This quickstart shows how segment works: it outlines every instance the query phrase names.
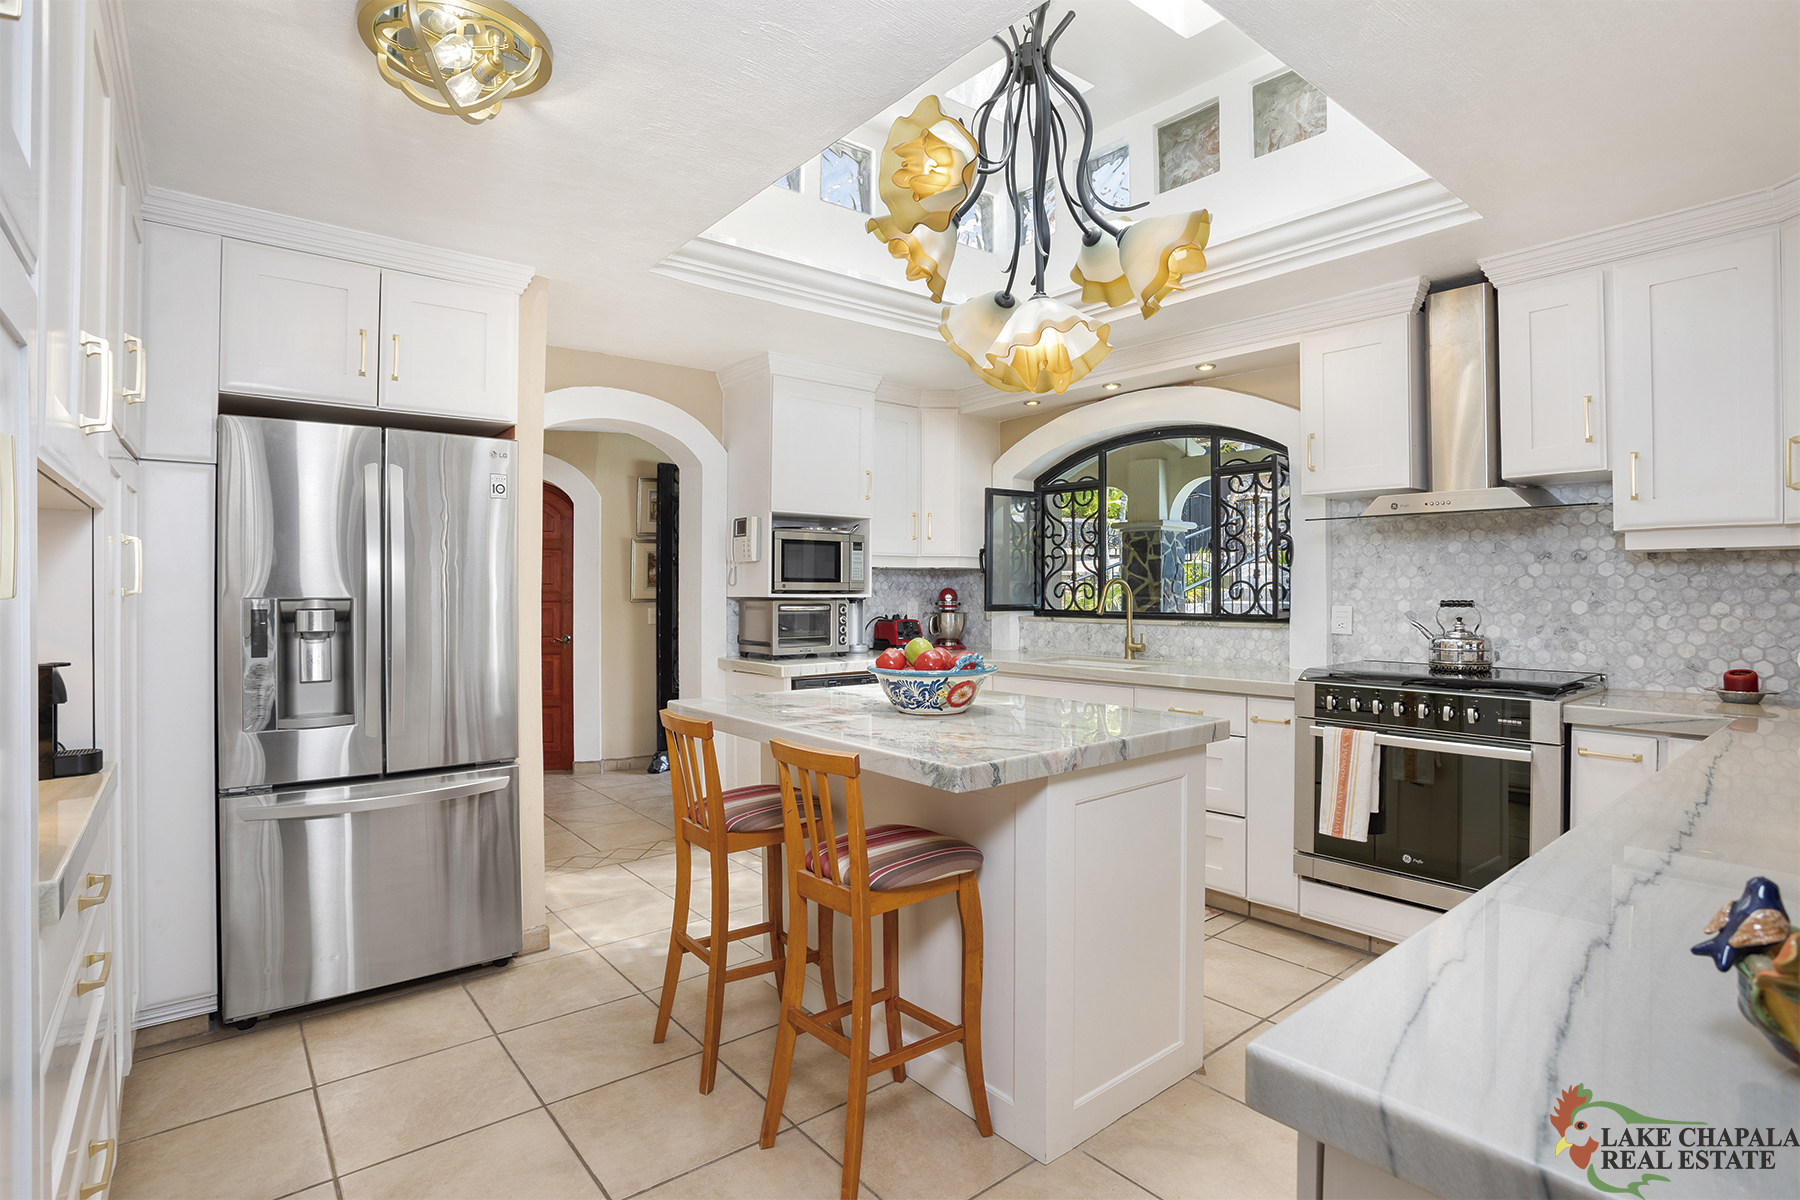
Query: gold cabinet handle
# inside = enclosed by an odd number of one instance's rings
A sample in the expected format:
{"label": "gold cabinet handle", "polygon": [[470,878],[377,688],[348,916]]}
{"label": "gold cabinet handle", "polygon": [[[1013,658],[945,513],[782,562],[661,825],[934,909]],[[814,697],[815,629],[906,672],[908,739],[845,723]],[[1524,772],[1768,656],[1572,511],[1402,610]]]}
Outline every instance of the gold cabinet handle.
{"label": "gold cabinet handle", "polygon": [[1292,719],[1275,719],[1265,718],[1255,715],[1251,715],[1249,719],[1251,723],[1262,723],[1286,726],[1292,724]]}
{"label": "gold cabinet handle", "polygon": [[1637,502],[1640,498],[1638,489],[1637,472],[1637,466],[1640,452],[1632,451],[1629,456],[1630,462],[1630,486],[1629,499]]}
{"label": "gold cabinet handle", "polygon": [[1313,453],[1314,433],[1308,433],[1307,438],[1306,459],[1308,471],[1315,471]]}
{"label": "gold cabinet handle", "polygon": [[77,416],[79,426],[85,434],[90,434],[109,431],[112,427],[113,415],[114,362],[110,344],[107,339],[81,332],[79,336],[82,349],[87,357],[100,356],[102,361],[102,393],[104,400],[104,417],[92,418],[81,415],[79,398],[77,402]]}
{"label": "gold cabinet handle", "polygon": [[90,1141],[88,1148],[88,1158],[104,1153],[108,1156],[102,1177],[98,1183],[83,1186],[79,1193],[80,1200],[87,1200],[110,1187],[116,1161],[116,1140],[110,1139],[103,1141]]}
{"label": "gold cabinet handle", "polygon": [[390,377],[390,381],[399,381],[400,338],[396,332],[392,337],[392,355]]}
{"label": "gold cabinet handle", "polygon": [[1191,715],[1202,716],[1206,715],[1202,710],[1190,710],[1172,707],[1167,710],[1171,713],[1177,713],[1185,715]]}
{"label": "gold cabinet handle", "polygon": [[137,596],[143,593],[144,569],[144,552],[142,539],[133,535],[121,535],[121,543],[132,545],[134,552],[134,581],[132,587],[120,591],[121,597]]}
{"label": "gold cabinet handle", "polygon": [[1584,395],[1583,402],[1584,438],[1585,443],[1592,443],[1594,439],[1591,424],[1591,417],[1592,395]]}
{"label": "gold cabinet handle", "polygon": [[367,328],[359,328],[359,362],[358,377],[366,377]]}
{"label": "gold cabinet handle", "polygon": [[865,500],[872,500],[872,471],[865,471],[866,481]]}
{"label": "gold cabinet handle", "polygon": [[99,875],[93,874],[88,874],[85,886],[91,888],[99,885],[101,891],[96,895],[78,897],[78,912],[105,903],[109,896],[112,879],[111,873]]}
{"label": "gold cabinet handle", "polygon": [[1794,470],[1795,449],[1800,446],[1800,435],[1788,438],[1785,449],[1786,459],[1786,486],[1791,489],[1800,490],[1800,482],[1796,481]]}
{"label": "gold cabinet handle", "polygon": [[912,514],[912,529],[911,540],[918,540],[919,528],[918,514],[916,512]]}
{"label": "gold cabinet handle", "polygon": [[1641,753],[1627,755],[1613,754],[1590,750],[1584,747],[1577,747],[1578,756],[1585,757],[1642,764],[1644,757]]}
{"label": "gold cabinet handle", "polygon": [[932,513],[928,512],[926,515],[926,540],[933,540],[933,532]]}
{"label": "gold cabinet handle", "polygon": [[147,349],[141,336],[127,335],[123,341],[126,352],[136,355],[136,365],[135,386],[121,392],[127,404],[144,403],[147,378]]}
{"label": "gold cabinet handle", "polygon": [[101,974],[95,979],[78,981],[75,988],[75,994],[79,996],[106,986],[110,976],[111,952],[100,952],[100,953],[85,955],[83,963],[84,968],[100,965],[102,967]]}

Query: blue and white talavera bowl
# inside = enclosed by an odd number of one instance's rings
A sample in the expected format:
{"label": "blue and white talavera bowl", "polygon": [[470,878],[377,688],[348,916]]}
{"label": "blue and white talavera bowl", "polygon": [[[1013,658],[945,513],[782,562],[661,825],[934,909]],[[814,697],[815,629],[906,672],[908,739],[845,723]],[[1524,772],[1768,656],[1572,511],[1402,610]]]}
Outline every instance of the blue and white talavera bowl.
{"label": "blue and white talavera bowl", "polygon": [[912,716],[940,717],[968,711],[985,680],[996,672],[997,668],[989,666],[979,670],[939,672],[869,668],[879,681],[887,699],[897,711]]}

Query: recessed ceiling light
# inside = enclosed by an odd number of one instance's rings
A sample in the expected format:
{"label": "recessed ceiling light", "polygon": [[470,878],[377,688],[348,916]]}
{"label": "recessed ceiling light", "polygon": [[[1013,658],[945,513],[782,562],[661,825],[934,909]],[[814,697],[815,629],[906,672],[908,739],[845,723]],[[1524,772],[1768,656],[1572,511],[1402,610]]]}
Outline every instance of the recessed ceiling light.
{"label": "recessed ceiling light", "polygon": [[1109,391],[1115,391],[1119,389],[1121,385],[1116,382],[1111,382],[1104,385],[1104,390]]}
{"label": "recessed ceiling light", "polygon": [[1208,372],[1216,369],[1216,364],[1209,362],[1197,364],[1196,370],[1203,372]]}
{"label": "recessed ceiling light", "polygon": [[1023,402],[1025,406],[1037,406],[1042,402],[1037,399],[1031,399]]}

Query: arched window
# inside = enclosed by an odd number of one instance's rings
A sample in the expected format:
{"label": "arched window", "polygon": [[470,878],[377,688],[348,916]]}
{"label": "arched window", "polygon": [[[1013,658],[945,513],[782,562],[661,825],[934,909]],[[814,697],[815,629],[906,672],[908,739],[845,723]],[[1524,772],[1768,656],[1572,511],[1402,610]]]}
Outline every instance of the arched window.
{"label": "arched window", "polygon": [[1130,434],[1077,452],[1042,475],[1032,493],[990,490],[988,512],[988,609],[1033,611],[1041,615],[1122,616],[1127,588],[1138,616],[1222,620],[1285,620],[1289,618],[1291,548],[1288,462],[1285,448],[1239,431],[1209,426],[1179,426]]}

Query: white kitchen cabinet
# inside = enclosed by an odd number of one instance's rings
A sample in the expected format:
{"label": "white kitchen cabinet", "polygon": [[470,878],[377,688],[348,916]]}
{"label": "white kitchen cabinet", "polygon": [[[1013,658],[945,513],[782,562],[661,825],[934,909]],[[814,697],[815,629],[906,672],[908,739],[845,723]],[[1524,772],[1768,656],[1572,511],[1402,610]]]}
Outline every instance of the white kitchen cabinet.
{"label": "white kitchen cabinet", "polygon": [[1226,720],[1230,723],[1230,733],[1234,736],[1243,736],[1247,731],[1247,701],[1245,696],[1180,689],[1147,686],[1136,688],[1136,706]]}
{"label": "white kitchen cabinet", "polygon": [[1599,269],[1521,283],[1498,292],[1501,473],[1509,481],[1538,483],[1598,480],[1607,477],[1607,410],[1605,383],[1604,275]]}
{"label": "white kitchen cabinet", "polygon": [[378,403],[382,408],[511,424],[517,421],[518,381],[517,356],[518,299],[513,293],[394,271],[380,272]]}
{"label": "white kitchen cabinet", "polygon": [[134,406],[142,425],[137,451],[140,458],[197,462],[213,462],[219,390],[220,299],[223,240],[219,235],[153,222],[145,222],[143,342],[146,355],[153,358],[144,403]]}
{"label": "white kitchen cabinet", "polygon": [[1129,707],[1136,707],[1132,688],[1120,685],[1061,679],[1040,678],[1007,673],[998,675],[986,686],[991,690],[1096,704],[1108,704]]}
{"label": "white kitchen cabinet", "polygon": [[870,547],[877,566],[890,565],[886,560],[900,560],[909,566],[919,553],[919,523],[921,490],[920,461],[923,410],[905,405],[876,401],[873,416],[874,439],[878,449],[872,465],[874,513],[870,525]]}
{"label": "white kitchen cabinet", "polygon": [[1206,887],[1210,890],[1238,897],[1245,896],[1246,868],[1246,820],[1242,817],[1221,814],[1209,811],[1205,815],[1206,867]]}
{"label": "white kitchen cabinet", "polygon": [[378,399],[378,377],[384,361],[380,337],[382,271],[372,266],[226,238],[222,256],[219,390],[229,394],[374,406]]}
{"label": "white kitchen cabinet", "polygon": [[119,282],[117,296],[118,316],[114,327],[120,342],[118,393],[118,436],[126,448],[135,455],[142,454],[144,408],[148,387],[148,352],[143,323],[143,225],[135,204],[123,203],[116,215]]}
{"label": "white kitchen cabinet", "polygon": [[1296,778],[1294,703],[1288,700],[1253,697],[1248,699],[1248,727],[1245,739],[1246,899],[1288,911],[1298,910],[1298,876],[1294,873]]}
{"label": "white kitchen cabinet", "polygon": [[1572,730],[1569,785],[1569,823],[1571,828],[1583,822],[1655,773],[1658,768],[1658,739],[1653,736],[1620,734],[1586,729],[1576,729]]}
{"label": "white kitchen cabinet", "polygon": [[1779,525],[1782,520],[1787,445],[1784,428],[1778,366],[1780,319],[1778,231],[1770,227],[1623,262],[1612,266],[1609,380],[1612,418],[1611,449],[1615,528],[1624,531]]}
{"label": "white kitchen cabinet", "polygon": [[1419,313],[1374,319],[1302,336],[1300,342],[1301,446],[1289,448],[1292,470],[1303,494],[1323,496],[1367,496],[1426,487],[1424,413],[1423,325]]}
{"label": "white kitchen cabinet", "polygon": [[44,185],[43,170],[45,155],[37,141],[43,99],[44,45],[41,34],[40,0],[26,0],[15,20],[0,20],[0,75],[10,85],[0,89],[0,241],[10,242],[24,275],[33,273],[40,244],[39,198]]}

